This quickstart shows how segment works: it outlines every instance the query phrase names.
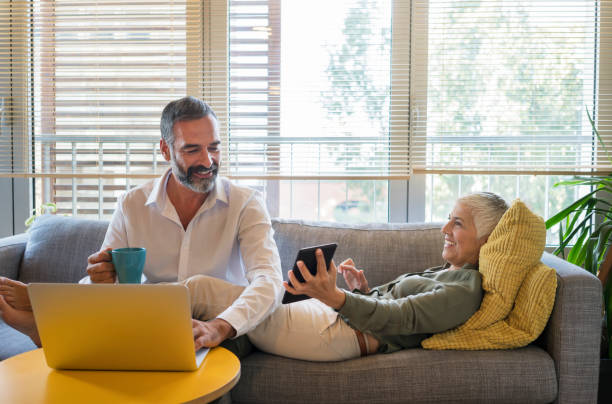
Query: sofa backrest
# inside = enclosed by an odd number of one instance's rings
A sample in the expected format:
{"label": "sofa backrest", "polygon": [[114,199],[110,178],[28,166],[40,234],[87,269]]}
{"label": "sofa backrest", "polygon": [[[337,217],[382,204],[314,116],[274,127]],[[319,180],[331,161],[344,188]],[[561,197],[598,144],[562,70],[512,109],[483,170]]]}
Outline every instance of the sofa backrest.
{"label": "sofa backrest", "polygon": [[[401,223],[357,225],[278,219],[273,219],[274,237],[278,247],[282,265],[283,278],[287,279],[287,273],[292,267],[298,250],[304,247],[333,242],[339,244],[333,260],[338,264],[349,256],[354,260],[358,268],[365,270],[367,278],[371,286],[390,281],[402,273],[418,271],[444,263],[441,257],[443,238],[440,232],[440,224],[409,224]],[[86,275],[87,257],[98,250],[102,244],[108,225],[107,221],[91,220],[53,215],[44,215],[37,219],[30,230],[19,274],[19,280],[23,282],[76,282]],[[344,287],[344,282],[341,276],[338,284]]]}
{"label": "sofa backrest", "polygon": [[86,275],[87,257],[100,249],[108,226],[107,221],[90,220],[54,215],[45,215],[38,218],[30,229],[28,239],[19,271],[19,280],[26,283],[35,282],[76,282]]}
{"label": "sofa backrest", "polygon": [[[287,272],[292,268],[298,250],[304,247],[334,242],[339,244],[333,259],[337,265],[346,258],[352,258],[359,269],[363,269],[371,286],[385,283],[404,273],[411,272],[418,272],[431,267],[444,264],[441,255],[443,244],[443,236],[440,231],[441,224],[437,223],[418,224],[402,223],[351,225],[293,220],[273,219],[272,222],[275,233],[274,237],[278,246],[282,267],[283,277],[287,280]],[[339,286],[346,286],[340,275]]]}

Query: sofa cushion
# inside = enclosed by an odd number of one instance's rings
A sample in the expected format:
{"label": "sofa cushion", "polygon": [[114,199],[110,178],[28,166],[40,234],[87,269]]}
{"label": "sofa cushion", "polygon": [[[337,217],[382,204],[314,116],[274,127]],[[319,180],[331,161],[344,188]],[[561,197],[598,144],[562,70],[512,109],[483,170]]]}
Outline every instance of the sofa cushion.
{"label": "sofa cushion", "polygon": [[[293,266],[298,250],[304,247],[334,242],[339,244],[333,259],[337,265],[346,258],[353,258],[357,267],[363,269],[370,285],[378,285],[389,281],[404,273],[411,272],[418,272],[431,267],[443,264],[442,255],[443,239],[439,223],[417,224],[397,223],[383,224],[349,225],[336,223],[310,222],[295,220],[273,219],[274,237],[279,250],[284,280],[287,280],[287,273]],[[341,275],[338,280],[340,287],[346,287]]]}
{"label": "sofa cushion", "polygon": [[554,363],[551,357],[539,347],[530,346],[515,350],[483,351],[431,351],[420,349],[408,349],[389,354],[381,354],[340,362],[323,363],[294,360],[256,352],[241,360],[241,378],[231,392],[233,403],[389,403],[428,403],[451,402],[478,403],[549,403],[555,400],[557,393],[557,381]]}
{"label": "sofa cushion", "polygon": [[518,199],[501,219],[480,252],[479,267],[483,280],[482,285],[485,293],[479,310],[464,324],[455,329],[433,336],[423,341],[421,346],[431,349],[493,349],[514,348],[526,345],[537,338],[543,329],[550,314],[555,299],[556,281],[555,271],[538,262],[544,249],[546,230],[543,220],[532,212]]}
{"label": "sofa cushion", "polygon": [[30,229],[29,235],[19,273],[19,280],[26,283],[35,282],[76,282],[86,275],[87,260],[88,256],[97,251],[102,243],[108,226],[108,222],[53,215],[45,215],[38,218]]}
{"label": "sofa cushion", "polygon": [[27,232],[23,234],[21,234],[0,239],[0,276],[7,277],[11,279],[17,279],[19,272],[19,267],[21,262],[28,238]]}
{"label": "sofa cushion", "polygon": [[37,348],[30,338],[6,324],[0,319],[0,361],[21,353],[32,350]]}

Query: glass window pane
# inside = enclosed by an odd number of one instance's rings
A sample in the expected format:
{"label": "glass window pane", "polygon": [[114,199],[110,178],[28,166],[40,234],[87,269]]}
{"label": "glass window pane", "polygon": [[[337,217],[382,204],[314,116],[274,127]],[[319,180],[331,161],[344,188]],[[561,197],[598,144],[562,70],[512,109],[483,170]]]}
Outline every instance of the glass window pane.
{"label": "glass window pane", "polygon": [[595,95],[598,13],[598,1],[555,2],[546,0],[532,0],[472,2],[430,0],[428,4],[427,83],[427,167],[443,169],[455,168],[513,170],[520,166],[527,170],[566,169],[572,166],[587,168],[593,164],[591,127],[585,113],[585,106],[593,111]]}

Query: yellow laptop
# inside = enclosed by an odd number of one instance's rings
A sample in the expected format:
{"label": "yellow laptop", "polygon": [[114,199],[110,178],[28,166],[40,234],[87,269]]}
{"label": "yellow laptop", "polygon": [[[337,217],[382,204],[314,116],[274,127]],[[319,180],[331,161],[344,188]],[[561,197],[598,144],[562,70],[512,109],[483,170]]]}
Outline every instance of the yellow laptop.
{"label": "yellow laptop", "polygon": [[57,369],[108,370],[192,371],[197,369],[209,350],[203,349],[195,353],[191,323],[189,291],[185,286],[172,284],[153,284],[149,285],[133,284],[73,284],[31,283],[27,289],[48,366]]}

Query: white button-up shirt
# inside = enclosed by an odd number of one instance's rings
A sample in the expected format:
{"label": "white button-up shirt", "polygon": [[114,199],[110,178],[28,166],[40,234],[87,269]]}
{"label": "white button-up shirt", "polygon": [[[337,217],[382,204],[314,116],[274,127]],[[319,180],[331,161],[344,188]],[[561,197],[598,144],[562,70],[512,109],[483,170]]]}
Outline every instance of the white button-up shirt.
{"label": "white button-up shirt", "polygon": [[144,273],[150,283],[180,281],[197,274],[203,274],[226,280],[234,284],[246,286],[245,290],[231,306],[218,316],[232,325],[239,336],[253,329],[278,306],[281,297],[282,281],[280,260],[267,210],[259,193],[249,188],[235,185],[225,178],[217,178],[215,188],[208,196],[187,227],[183,228],[175,208],[167,196],[166,187],[171,170],[169,169],[161,178],[151,181],[128,192],[120,198],[105,237],[102,248],[145,247],[147,251]]}

